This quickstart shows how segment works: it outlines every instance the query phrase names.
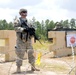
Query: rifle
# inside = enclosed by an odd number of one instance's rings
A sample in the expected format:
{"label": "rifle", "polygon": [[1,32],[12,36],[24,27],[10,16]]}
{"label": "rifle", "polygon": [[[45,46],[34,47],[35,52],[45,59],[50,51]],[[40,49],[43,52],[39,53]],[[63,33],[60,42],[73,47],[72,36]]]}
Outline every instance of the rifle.
{"label": "rifle", "polygon": [[30,28],[25,21],[23,21],[20,17],[21,23],[22,21],[21,26],[24,27],[24,31],[22,32],[27,32],[28,35],[28,32],[30,36],[34,36],[34,37],[35,41],[34,39],[35,43],[37,39],[41,45],[42,44],[43,45],[39,39],[36,35],[35,30],[33,27]]}
{"label": "rifle", "polygon": [[29,28],[28,33],[29,31],[30,36],[32,36],[33,34],[35,41],[34,39],[35,43],[37,39],[40,43],[41,44],[43,45],[39,39],[36,35],[35,30],[34,28]]}

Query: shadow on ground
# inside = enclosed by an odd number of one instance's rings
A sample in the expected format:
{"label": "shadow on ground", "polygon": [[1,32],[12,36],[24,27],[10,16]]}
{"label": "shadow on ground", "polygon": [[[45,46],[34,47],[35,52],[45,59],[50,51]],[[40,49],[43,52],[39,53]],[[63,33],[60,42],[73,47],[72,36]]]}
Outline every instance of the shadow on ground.
{"label": "shadow on ground", "polygon": [[24,74],[22,75],[31,74],[29,75],[34,74],[36,74],[32,71],[22,71],[21,73],[17,73],[17,72],[12,73],[12,75],[21,75]]}

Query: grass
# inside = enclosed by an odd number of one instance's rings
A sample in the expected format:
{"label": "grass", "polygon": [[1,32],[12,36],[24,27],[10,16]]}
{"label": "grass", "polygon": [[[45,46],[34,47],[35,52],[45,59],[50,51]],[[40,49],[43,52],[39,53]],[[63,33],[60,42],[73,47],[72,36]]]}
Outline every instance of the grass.
{"label": "grass", "polygon": [[[57,73],[61,74],[59,73],[64,74],[68,75],[68,74],[70,70],[67,66],[59,63],[60,64],[56,63],[58,64],[54,63],[50,63],[52,64],[43,62],[39,65],[35,65],[41,69],[43,69],[45,71],[51,71]],[[75,69],[69,74],[70,75],[75,75]]]}
{"label": "grass", "polygon": [[40,49],[41,50],[48,50],[50,43],[51,42],[45,41],[47,42],[41,41],[42,44],[41,45],[39,41],[35,41],[37,42],[33,44],[33,48],[36,50]]}
{"label": "grass", "polygon": [[[58,64],[54,63],[47,63],[43,62],[38,66],[39,65],[35,65],[41,69],[43,69],[45,71],[52,71],[58,73],[66,74],[67,75],[67,73],[71,70],[65,65],[63,65],[59,63],[60,64],[56,63]],[[45,42],[41,40],[41,43],[44,45],[41,45],[37,40],[36,43],[33,44],[34,51],[35,50],[39,50],[39,48],[42,52],[42,50],[47,51],[49,49],[49,45],[51,45],[51,42],[45,41],[47,42]],[[24,61],[23,67],[24,66],[28,63],[29,62],[25,61]],[[74,75],[74,70],[73,70],[70,75]],[[26,62],[28,62],[26,63],[24,62]]]}
{"label": "grass", "polygon": [[38,67],[44,70],[48,70],[46,71],[50,70],[48,71],[53,71],[57,73],[61,72],[62,73],[66,73],[64,74],[68,73],[69,70],[68,67],[64,66],[66,65],[58,64],[53,64],[55,63],[51,64],[47,63],[43,62],[44,63],[41,63]]}

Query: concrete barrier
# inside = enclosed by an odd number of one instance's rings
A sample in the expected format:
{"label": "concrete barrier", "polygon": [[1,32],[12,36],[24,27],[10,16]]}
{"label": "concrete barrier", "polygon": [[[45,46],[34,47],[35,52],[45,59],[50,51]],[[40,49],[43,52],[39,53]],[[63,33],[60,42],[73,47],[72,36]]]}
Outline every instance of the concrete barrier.
{"label": "concrete barrier", "polygon": [[[49,31],[48,34],[48,38],[51,39],[52,39],[52,43],[50,44],[49,49],[50,51],[55,50],[53,52],[53,56],[56,57],[63,56],[67,56],[72,55],[72,51],[71,47],[67,47],[66,43],[67,45],[67,42],[66,35],[71,34],[76,34],[76,31],[66,31],[68,32],[64,31]],[[76,47],[74,47],[74,51],[76,55]]]}

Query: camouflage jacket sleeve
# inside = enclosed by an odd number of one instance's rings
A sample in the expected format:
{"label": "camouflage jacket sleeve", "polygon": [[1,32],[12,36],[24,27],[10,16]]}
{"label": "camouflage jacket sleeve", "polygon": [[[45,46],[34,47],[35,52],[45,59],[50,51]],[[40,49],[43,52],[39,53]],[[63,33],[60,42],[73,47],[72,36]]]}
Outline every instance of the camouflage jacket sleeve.
{"label": "camouflage jacket sleeve", "polygon": [[14,28],[16,32],[23,32],[24,28],[21,27],[21,24],[19,20],[14,20]]}

